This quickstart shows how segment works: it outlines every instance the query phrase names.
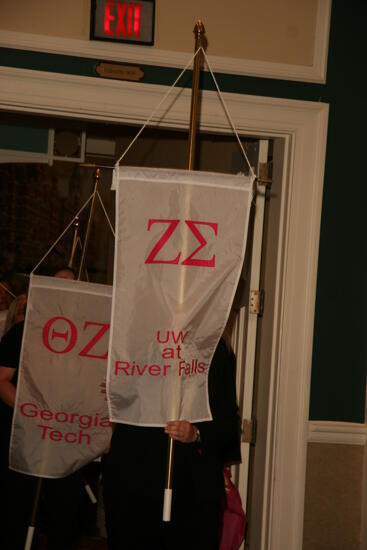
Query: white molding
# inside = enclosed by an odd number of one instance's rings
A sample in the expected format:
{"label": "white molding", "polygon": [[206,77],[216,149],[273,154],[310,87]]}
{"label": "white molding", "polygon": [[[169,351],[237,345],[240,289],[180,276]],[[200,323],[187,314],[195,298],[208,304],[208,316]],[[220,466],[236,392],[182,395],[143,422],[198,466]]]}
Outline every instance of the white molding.
{"label": "white molding", "polygon": [[362,549],[367,548],[367,453],[364,451],[363,471],[362,490],[362,502],[361,519],[362,517],[361,526],[361,544],[360,548]]}
{"label": "white molding", "polygon": [[[328,112],[328,106],[319,102],[308,102],[224,93],[223,97],[240,135],[284,139],[286,153],[282,187],[281,228],[277,246],[277,269],[274,279],[276,301],[271,350],[272,377],[269,399],[266,466],[262,512],[256,521],[261,521],[262,542],[260,550],[302,550],[303,514],[308,430],[309,393],[312,355],[313,326],[324,166]],[[98,120],[111,120],[123,123],[142,123],[148,118],[168,87],[102,80],[2,67],[0,71],[0,109],[16,112],[26,112]],[[166,104],[153,119],[151,125],[188,129],[191,94],[190,90],[175,88]],[[204,91],[200,127],[218,133],[231,131],[216,93]]]}
{"label": "white molding", "polygon": [[309,443],[341,444],[360,445],[365,445],[367,441],[367,425],[365,424],[341,422],[317,421],[309,421],[309,437],[308,439]]}
{"label": "white molding", "polygon": [[[167,91],[167,86],[108,80],[95,79],[79,76],[5,67],[0,66],[0,108],[6,110],[23,111],[87,119],[119,121],[139,124],[146,121]],[[301,114],[303,109],[313,115],[321,109],[327,110],[327,106],[319,102],[313,102],[241,95],[232,93],[223,93],[223,97],[231,101],[232,113],[243,119],[241,112],[243,104],[257,105],[258,109],[264,108],[266,111],[273,105],[278,107],[279,112]],[[151,124],[156,125],[164,122],[164,126],[188,128],[187,104],[191,97],[191,89],[173,88],[167,100],[151,119]],[[202,128],[207,130],[221,128],[221,132],[232,133],[216,92],[203,91],[203,105]],[[249,136],[249,129],[256,118],[249,110],[246,114],[246,132]],[[281,130],[287,124],[285,120],[277,122]],[[257,130],[257,120],[254,126],[254,135],[260,135]],[[270,119],[268,125],[264,123],[265,127],[273,127]],[[265,129],[262,135],[266,135]]]}
{"label": "white molding", "polygon": [[[120,44],[100,41],[91,41],[25,33],[12,31],[0,30],[0,47],[69,55],[109,61],[182,68],[186,66],[191,57],[191,53],[162,50],[145,46]],[[321,83],[326,83],[326,67],[328,50],[331,0],[319,0],[317,13],[313,66],[298,65],[216,56],[210,56],[209,61],[214,72],[259,77]]]}
{"label": "white molding", "polygon": [[50,164],[51,161],[49,153],[41,153],[21,151],[6,149],[0,149],[0,163],[46,163]]}
{"label": "white molding", "polygon": [[[294,550],[302,548],[304,490],[305,485],[310,382],[311,371],[314,310],[322,195],[328,112],[328,106],[311,104],[285,101],[284,106],[289,113],[279,123],[290,130],[291,141],[288,153],[289,173],[285,172],[283,181],[285,194],[281,217],[282,233],[278,244],[280,256],[276,285],[275,324],[278,337],[274,342],[274,362],[273,401],[269,415],[273,415],[273,432],[268,434],[269,440],[274,439],[273,454],[269,461],[269,468],[273,485],[270,490],[269,516],[270,528],[264,549],[281,550]],[[308,182],[310,187],[307,191],[301,187]]]}
{"label": "white molding", "polygon": [[329,45],[330,27],[332,0],[318,0],[315,40],[314,45],[314,51],[313,70],[320,78],[319,83],[326,83],[327,65]]}

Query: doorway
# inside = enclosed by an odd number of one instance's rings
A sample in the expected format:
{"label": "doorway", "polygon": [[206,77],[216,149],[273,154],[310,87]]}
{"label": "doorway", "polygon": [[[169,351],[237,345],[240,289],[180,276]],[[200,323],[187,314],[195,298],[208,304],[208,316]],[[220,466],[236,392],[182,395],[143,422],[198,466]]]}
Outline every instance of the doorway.
{"label": "doorway", "polygon": [[[19,121],[52,130],[54,140],[52,147],[58,158],[52,165],[35,163],[1,164],[1,170],[6,192],[0,205],[0,211],[4,226],[1,241],[2,256],[0,263],[0,272],[6,267],[26,277],[57,238],[92,193],[96,165],[101,171],[98,188],[107,216],[113,223],[115,193],[111,192],[112,170],[116,160],[127,147],[140,128],[134,126],[96,123],[47,117],[9,116],[6,121],[16,130]],[[238,362],[237,391],[241,416],[252,418],[253,386],[256,344],[256,323],[248,312],[250,296],[248,285],[259,285],[260,279],[263,225],[263,213],[265,206],[265,185],[262,190],[258,188],[256,209],[254,201],[246,263],[251,266],[251,271],[242,273],[238,306],[240,324],[236,326],[237,337],[235,347]],[[187,133],[183,131],[149,128],[142,135],[125,160],[125,164],[184,169],[187,162]],[[249,173],[249,168],[234,136],[202,132],[197,137],[197,168],[204,171],[226,173]],[[93,282],[112,284],[114,240],[101,209],[97,206],[94,215],[86,263],[86,279]],[[79,249],[73,250],[73,226],[37,269],[38,274],[50,274],[67,265],[78,272],[82,246],[88,215],[87,211],[80,214],[78,222]],[[242,141],[250,163],[257,172],[266,170],[272,163],[272,142],[243,137]],[[239,488],[244,506],[250,519],[248,496],[249,442],[242,441],[242,464],[236,468],[235,481]],[[78,141],[85,150],[74,154]],[[254,246],[250,243],[255,234]],[[262,213],[258,220],[259,208]]]}
{"label": "doorway", "polygon": [[[11,141],[13,147],[18,133],[18,141],[22,147],[22,130],[27,127],[37,131],[44,130],[52,136],[52,142],[43,163],[39,163],[39,155],[34,155],[34,163],[30,152],[16,149],[16,162],[6,162],[11,160],[4,135],[0,152],[0,168],[4,189],[0,202],[1,221],[0,246],[0,272],[18,271],[27,275],[32,271],[44,254],[69,224],[73,217],[86,202],[93,191],[95,168],[100,168],[98,190],[109,221],[114,222],[114,193],[110,191],[113,167],[117,159],[132,141],[139,129],[137,126],[31,116],[8,114],[1,120],[12,133]],[[185,169],[187,164],[187,133],[179,130],[147,128],[124,159],[124,164],[138,166]],[[197,165],[200,170],[227,173],[248,173],[248,166],[233,136],[219,135],[212,133],[199,133],[197,141]],[[88,250],[86,279],[94,282],[112,284],[114,239],[102,209],[98,205],[95,210]],[[40,275],[56,272],[58,267],[69,265],[73,242],[73,225],[44,260],[37,270]],[[79,243],[70,266],[77,271],[81,250],[80,236],[85,232],[88,216],[87,210],[79,215],[78,223]],[[250,161],[256,164],[256,152],[253,147],[256,140],[248,139]]]}
{"label": "doorway", "polygon": [[[258,388],[267,402],[263,425],[258,431],[256,464],[260,466],[254,474],[251,509],[254,514],[252,544],[254,549],[295,550],[302,548],[302,530],[308,426],[308,410],[316,279],[328,108],[326,104],[232,94],[222,94],[240,135],[254,137],[267,137],[274,140],[274,165],[279,167],[279,174],[272,175],[279,183],[280,194],[273,188],[272,192],[278,201],[278,229],[274,232],[270,220],[267,249],[274,269],[266,271],[271,288],[271,308],[267,308],[269,318],[262,317],[261,333],[269,337],[267,347],[261,346],[261,363],[258,371],[264,373],[258,382]],[[90,79],[71,77],[66,82],[62,75],[48,74],[30,76],[28,72],[19,70],[16,74],[8,74],[6,91],[0,91],[0,108],[11,112],[23,111],[46,115],[129,124],[142,124],[152,112],[166,91],[165,86],[105,82],[102,89]],[[173,93],[169,102],[152,119],[151,126],[187,130],[190,95],[188,90],[177,89]],[[203,91],[203,107],[201,117],[201,131],[228,135],[230,130],[216,93]],[[262,371],[262,363],[270,367],[271,377],[267,377],[267,370]]]}

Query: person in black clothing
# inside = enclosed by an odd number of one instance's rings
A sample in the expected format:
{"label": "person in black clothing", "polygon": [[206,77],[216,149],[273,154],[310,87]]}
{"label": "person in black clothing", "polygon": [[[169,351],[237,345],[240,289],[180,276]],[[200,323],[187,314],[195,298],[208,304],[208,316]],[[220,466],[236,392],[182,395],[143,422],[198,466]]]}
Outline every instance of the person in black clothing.
{"label": "person in black clothing", "polygon": [[[224,489],[223,466],[228,461],[240,461],[239,438],[239,420],[235,386],[235,360],[234,355],[222,338],[217,347],[209,371],[208,386],[210,406],[213,420],[194,424],[184,421],[168,422],[165,430],[153,427],[141,427],[116,423],[111,443],[110,451],[103,459],[104,502],[109,549],[149,550],[217,550]],[[172,516],[170,522],[162,522],[163,494],[167,455],[167,433],[176,441],[174,454]]]}
{"label": "person in black clothing", "polygon": [[11,283],[8,279],[0,276],[0,340],[5,331],[5,326],[9,308],[13,300],[14,296]]}
{"label": "person in black clothing", "polygon": [[0,343],[0,468],[1,502],[2,508],[0,528],[0,546],[2,550],[16,550],[24,548],[27,526],[31,511],[33,498],[36,486],[36,478],[14,472],[8,468],[9,445],[14,404],[20,351],[24,325],[24,321],[20,321],[13,326],[3,337]]}
{"label": "person in black clothing", "polygon": [[[18,313],[17,319],[23,318],[15,324],[3,337],[0,343],[0,475],[1,497],[0,532],[0,550],[23,550],[35,494],[37,481],[37,477],[19,473],[9,469],[9,447],[13,412],[15,401],[19,362],[24,328],[24,300],[22,304],[23,310]],[[78,526],[78,519],[85,494],[81,472],[77,471],[67,477],[58,479],[44,479],[42,485],[42,492],[45,505],[47,544],[48,550],[70,550],[73,546]],[[55,277],[73,279],[74,275],[67,269],[63,269],[56,272]]]}

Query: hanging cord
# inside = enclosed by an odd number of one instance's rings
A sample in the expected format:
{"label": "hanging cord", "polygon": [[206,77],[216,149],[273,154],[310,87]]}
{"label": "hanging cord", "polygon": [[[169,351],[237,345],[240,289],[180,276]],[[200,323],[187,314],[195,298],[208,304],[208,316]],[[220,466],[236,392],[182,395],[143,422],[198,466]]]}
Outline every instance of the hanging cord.
{"label": "hanging cord", "polygon": [[117,168],[121,161],[125,156],[142,132],[152,119],[155,114],[167,98],[182,76],[192,63],[196,56],[200,50],[199,48],[192,57],[189,62],[181,72],[172,85],[168,90],[159,103],[155,108],[149,117],[131,142],[116,162],[114,167]]}
{"label": "hanging cord", "polygon": [[[31,272],[32,275],[40,265],[61,239],[65,234],[71,226],[75,220],[86,207],[92,199],[95,193],[93,192],[65,229],[61,234],[44,255],[38,263]],[[106,210],[101,197],[98,190],[96,190],[96,194],[98,198],[100,203],[108,224],[114,237],[115,237],[115,233],[113,227]],[[80,237],[78,240],[81,247]],[[87,279],[88,281],[88,276]]]}
{"label": "hanging cord", "polygon": [[113,236],[115,239],[115,233],[111,222],[109,218],[106,210],[101,197],[98,190],[97,191],[97,196],[99,200],[104,213],[108,224],[111,230]]}
{"label": "hanging cord", "polygon": [[122,160],[139,137],[140,135],[152,119],[155,114],[170,94],[172,90],[178,83],[184,73],[190,66],[200,50],[203,52],[204,58],[214,83],[222,105],[233,132],[235,135],[244,157],[248,165],[251,177],[255,180],[256,175],[249,161],[248,157],[240,139],[232,118],[223,97],[216,79],[211,67],[207,56],[204,49],[200,46],[195,53],[163,97],[136,135],[115,163],[115,168],[117,168]]}
{"label": "hanging cord", "polygon": [[[78,235],[77,242],[77,247],[78,245],[81,252],[83,248],[81,240],[79,236]],[[84,270],[84,274],[87,282],[89,282],[89,278],[87,269],[85,267]]]}
{"label": "hanging cord", "polygon": [[235,126],[231,116],[224,100],[216,79],[214,74],[212,70],[207,56],[203,48],[201,47],[205,60],[209,70],[214,82],[220,99],[224,110],[227,116],[229,122],[236,137],[245,159],[248,165],[252,179],[256,179],[256,175],[249,161],[248,157],[242,144]]}
{"label": "hanging cord", "polygon": [[11,297],[16,298],[16,295],[3,284],[0,281],[0,287],[8,293]]}
{"label": "hanging cord", "polygon": [[69,224],[59,237],[57,239],[48,250],[41,259],[31,272],[31,274],[33,274],[41,264],[44,260],[57,244],[72,225],[75,219],[84,209],[89,203],[93,197],[94,193],[92,193],[92,194],[73,218]]}

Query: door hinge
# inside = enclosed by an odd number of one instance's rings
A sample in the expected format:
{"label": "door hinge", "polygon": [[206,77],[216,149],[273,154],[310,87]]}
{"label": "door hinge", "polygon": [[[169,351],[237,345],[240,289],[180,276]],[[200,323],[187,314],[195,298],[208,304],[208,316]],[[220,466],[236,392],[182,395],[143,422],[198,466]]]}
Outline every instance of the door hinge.
{"label": "door hinge", "polygon": [[250,293],[249,313],[255,314],[259,316],[263,315],[264,309],[264,291],[262,290],[252,290]]}
{"label": "door hinge", "polygon": [[258,168],[258,174],[257,181],[259,185],[264,186],[267,188],[270,188],[272,184],[271,170],[271,166],[272,167],[270,163],[264,162],[266,163],[259,163]]}
{"label": "door hinge", "polygon": [[256,441],[256,419],[252,418],[254,419],[248,420],[250,419],[243,419],[242,424],[242,431],[241,438],[242,442],[248,443],[254,445]]}

